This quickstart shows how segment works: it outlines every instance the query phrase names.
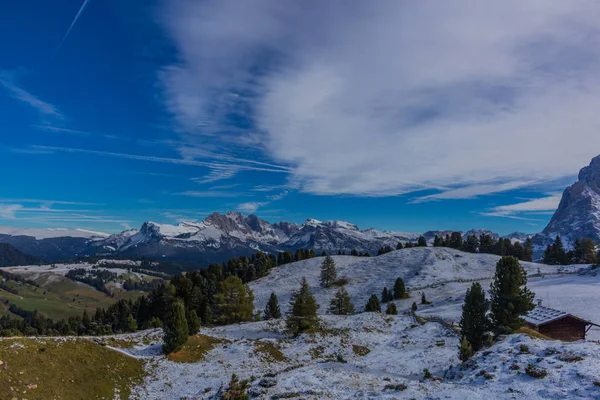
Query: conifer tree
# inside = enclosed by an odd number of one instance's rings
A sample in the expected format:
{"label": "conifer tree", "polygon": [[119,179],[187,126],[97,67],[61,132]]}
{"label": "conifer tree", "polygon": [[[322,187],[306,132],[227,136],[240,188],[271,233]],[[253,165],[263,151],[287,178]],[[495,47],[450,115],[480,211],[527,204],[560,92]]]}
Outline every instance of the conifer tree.
{"label": "conifer tree", "polygon": [[489,301],[485,299],[485,294],[480,284],[476,282],[472,284],[471,288],[467,290],[464,303],[462,309],[462,316],[460,322],[461,334],[463,338],[467,340],[473,351],[478,351],[482,346],[485,340],[485,335],[491,328],[491,323],[487,314],[489,309]]}
{"label": "conifer tree", "polygon": [[431,303],[427,301],[424,291],[423,293],[422,291],[421,304],[424,305],[430,304]]}
{"label": "conifer tree", "polygon": [[397,278],[394,285],[394,293],[393,295],[394,299],[402,299],[406,297],[407,297],[405,286],[404,282],[403,282],[402,278]]}
{"label": "conifer tree", "polygon": [[368,312],[381,312],[381,306],[379,301],[376,295],[374,293],[369,299],[365,307],[365,311]]}
{"label": "conifer tree", "polygon": [[84,310],[82,318],[82,323],[85,329],[88,330],[90,329],[91,321],[89,316],[87,312],[87,310]]}
{"label": "conifer tree", "polygon": [[305,331],[316,328],[319,322],[317,315],[317,310],[319,306],[316,301],[305,277],[302,280],[300,289],[292,294],[292,298],[290,302],[290,311],[286,320],[286,325],[289,331],[295,336]]}
{"label": "conifer tree", "polygon": [[331,314],[340,315],[348,315],[354,313],[354,306],[352,303],[349,295],[345,288],[341,287],[336,293],[332,299],[328,310]]}
{"label": "conifer tree", "polygon": [[437,235],[435,235],[434,238],[433,246],[436,247],[440,247],[444,245],[443,240]]}
{"label": "conifer tree", "polygon": [[134,332],[137,330],[138,326],[137,321],[134,319],[132,314],[130,312],[127,316],[127,331],[130,332]]}
{"label": "conifer tree", "polygon": [[163,323],[164,336],[163,345],[163,352],[167,354],[180,350],[183,345],[186,341],[189,335],[188,326],[185,315],[185,307],[183,301],[177,300],[172,303],[171,312],[169,316]]}
{"label": "conifer tree", "polygon": [[404,248],[404,245],[403,247],[402,242],[398,242],[397,247],[396,245],[396,250],[400,250]]}
{"label": "conifer tree", "polygon": [[450,235],[448,247],[450,247],[456,249],[461,249],[463,245],[463,241],[462,236],[460,232],[452,232],[451,237]]}
{"label": "conifer tree", "polygon": [[387,287],[384,287],[383,291],[382,289],[381,302],[382,303],[386,303],[390,301],[391,299],[391,297],[388,291]]}
{"label": "conifer tree", "polygon": [[392,302],[389,302],[386,309],[386,314],[391,315],[397,315],[398,313],[396,305]]}
{"label": "conifer tree", "polygon": [[254,296],[252,291],[248,286],[243,284],[242,280],[236,276],[230,276],[219,284],[219,291],[215,296],[220,322],[227,324],[253,320],[253,309]]}
{"label": "conifer tree", "polygon": [[323,287],[327,288],[331,287],[337,278],[337,274],[335,264],[335,262],[332,257],[326,256],[321,265],[321,269],[320,282]]}
{"label": "conifer tree", "polygon": [[263,318],[265,320],[276,319],[281,318],[281,313],[276,294],[272,292],[269,299],[264,311]]}
{"label": "conifer tree", "polygon": [[417,247],[427,247],[427,242],[424,236],[419,236],[417,244]]}
{"label": "conifer tree", "polygon": [[200,329],[201,325],[201,321],[197,314],[195,310],[190,310],[188,313],[187,319],[188,325],[188,332],[190,335],[194,335],[198,333]]}
{"label": "conifer tree", "polygon": [[326,257],[327,255],[326,251],[323,250],[321,254],[321,257]]}
{"label": "conifer tree", "polygon": [[494,328],[500,332],[510,332],[515,330],[524,325],[524,320],[520,317],[534,308],[534,294],[526,287],[527,281],[527,274],[517,258],[509,256],[505,256],[498,261],[494,278],[490,288],[492,320],[494,325]]}
{"label": "conifer tree", "polygon": [[581,264],[592,264],[596,263],[596,251],[595,249],[596,245],[592,239],[588,238],[585,238],[580,241],[576,241],[574,252],[573,262]]}
{"label": "conifer tree", "polygon": [[464,362],[468,360],[473,354],[473,350],[471,346],[465,337],[463,336],[460,343],[459,347],[459,352],[458,357],[460,360]]}
{"label": "conifer tree", "polygon": [[524,249],[523,260],[525,261],[529,261],[529,262],[533,261],[533,243],[532,239],[529,237],[525,240]]}
{"label": "conifer tree", "polygon": [[359,256],[359,254],[356,249],[352,249],[350,255],[353,256]]}
{"label": "conifer tree", "polygon": [[543,260],[545,264],[556,265],[564,265],[569,263],[568,257],[561,239],[560,236],[557,235],[553,243],[547,247],[544,256]]}
{"label": "conifer tree", "polygon": [[479,245],[479,239],[474,235],[469,235],[468,237],[467,235],[467,239],[463,244],[463,251],[468,252],[475,253],[478,251]]}
{"label": "conifer tree", "polygon": [[411,310],[413,313],[417,311],[418,307],[416,302],[413,302],[411,308]]}

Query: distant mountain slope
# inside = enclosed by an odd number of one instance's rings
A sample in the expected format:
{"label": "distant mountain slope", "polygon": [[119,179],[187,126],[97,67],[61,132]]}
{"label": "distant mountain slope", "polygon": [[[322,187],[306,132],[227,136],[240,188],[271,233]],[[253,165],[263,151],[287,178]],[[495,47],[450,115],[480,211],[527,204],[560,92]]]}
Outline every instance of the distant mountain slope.
{"label": "distant mountain slope", "polygon": [[41,263],[41,260],[35,257],[27,255],[18,250],[10,244],[4,243],[0,243],[0,267],[17,266],[24,265],[28,265]]}
{"label": "distant mountain slope", "polygon": [[[252,215],[246,216],[237,212],[229,212],[225,214],[213,213],[201,222],[185,222],[175,225],[145,222],[139,230],[132,229],[108,236],[93,232],[79,231],[0,229],[0,243],[9,243],[25,253],[32,254],[50,261],[66,260],[90,256],[114,256],[136,258],[164,259],[202,264],[225,261],[233,257],[252,254],[258,251],[275,252],[310,248],[320,251],[336,252],[340,250],[348,253],[353,249],[362,252],[376,253],[383,246],[395,247],[398,243],[417,239],[419,234],[382,231],[371,229],[361,230],[355,225],[341,221],[320,221],[309,218],[302,226],[288,222],[270,223]],[[61,231],[66,236],[59,236]]]}

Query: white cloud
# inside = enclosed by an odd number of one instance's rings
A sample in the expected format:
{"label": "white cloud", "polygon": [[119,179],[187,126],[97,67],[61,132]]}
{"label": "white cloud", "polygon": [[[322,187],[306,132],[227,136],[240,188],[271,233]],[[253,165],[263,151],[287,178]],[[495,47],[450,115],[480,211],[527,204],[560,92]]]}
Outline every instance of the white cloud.
{"label": "white cloud", "polygon": [[100,156],[119,158],[160,163],[194,166],[203,167],[207,167],[213,170],[222,170],[235,168],[241,170],[246,170],[283,173],[287,170],[268,167],[264,167],[251,165],[236,165],[203,161],[197,161],[193,159],[184,159],[131,154],[123,153],[100,151],[76,148],[34,145],[32,148],[42,150],[67,152],[68,153],[75,153],[88,154]]}
{"label": "white cloud", "polygon": [[259,208],[267,204],[267,202],[246,202],[239,205],[238,204],[237,210],[246,213],[252,213],[256,212]]}
{"label": "white cloud", "polygon": [[482,184],[466,186],[455,189],[448,189],[439,193],[434,194],[421,197],[414,200],[413,203],[416,203],[429,201],[449,199],[466,199],[475,198],[482,195],[505,192],[529,186],[538,182],[536,181],[513,181],[515,182],[488,184]]}
{"label": "white cloud", "polygon": [[0,218],[5,219],[15,219],[16,217],[16,212],[23,208],[21,205],[15,204],[0,204]]}
{"label": "white cloud", "polygon": [[216,191],[217,190],[211,191],[195,191],[192,190],[176,193],[178,195],[190,197],[202,197],[209,198],[230,197],[237,197],[245,195],[241,193],[232,192]]}
{"label": "white cloud", "polygon": [[529,212],[552,211],[556,210],[559,204],[562,197],[561,194],[557,194],[550,196],[531,200],[515,204],[499,206],[494,208],[493,211],[499,213],[505,213],[510,214],[522,212]]}
{"label": "white cloud", "polygon": [[8,92],[9,96],[26,104],[33,108],[44,117],[53,117],[59,119],[65,118],[64,117],[55,106],[43,100],[19,86],[12,75],[5,71],[0,71],[0,85]]}
{"label": "white cloud", "polygon": [[[291,167],[289,179],[304,191],[317,194],[394,195],[435,187],[441,193],[434,198],[460,198],[499,192],[498,185],[518,186],[524,181],[538,182],[574,174],[599,152],[600,140],[597,106],[600,102],[600,29],[596,16],[600,14],[600,3],[589,0],[576,3],[514,0],[494,3],[471,0],[435,3],[394,0],[371,2],[312,1],[300,4],[270,0],[243,2],[232,0],[197,1],[169,0],[161,16],[178,51],[179,62],[160,71],[166,104],[183,130],[192,136],[205,136],[234,145],[232,137],[259,139],[271,161]],[[254,123],[256,132],[244,132],[227,118],[233,113]]]}
{"label": "white cloud", "polygon": [[514,204],[504,205],[495,207],[488,211],[479,214],[486,216],[502,217],[515,219],[528,220],[533,220],[530,217],[534,216],[552,214],[557,208],[562,197],[561,193],[555,193],[546,197],[534,199]]}

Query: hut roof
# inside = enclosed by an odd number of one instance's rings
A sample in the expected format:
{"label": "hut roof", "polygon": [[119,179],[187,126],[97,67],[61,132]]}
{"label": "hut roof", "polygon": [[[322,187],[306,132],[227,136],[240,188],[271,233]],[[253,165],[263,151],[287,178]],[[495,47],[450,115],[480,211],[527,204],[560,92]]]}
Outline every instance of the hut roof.
{"label": "hut roof", "polygon": [[561,319],[568,316],[577,319],[590,325],[600,326],[591,322],[562,311],[547,307],[537,306],[525,316],[523,317],[526,322],[532,325],[537,326],[543,325],[548,323],[554,321]]}

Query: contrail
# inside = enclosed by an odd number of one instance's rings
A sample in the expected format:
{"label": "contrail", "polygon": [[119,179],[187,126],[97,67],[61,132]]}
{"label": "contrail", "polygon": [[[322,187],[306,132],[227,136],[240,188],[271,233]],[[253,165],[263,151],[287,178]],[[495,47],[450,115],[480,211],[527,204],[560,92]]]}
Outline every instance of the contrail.
{"label": "contrail", "polygon": [[54,56],[56,56],[60,50],[67,38],[76,23],[90,0],[84,0],[83,3],[80,8],[61,41],[59,45],[54,54]]}

